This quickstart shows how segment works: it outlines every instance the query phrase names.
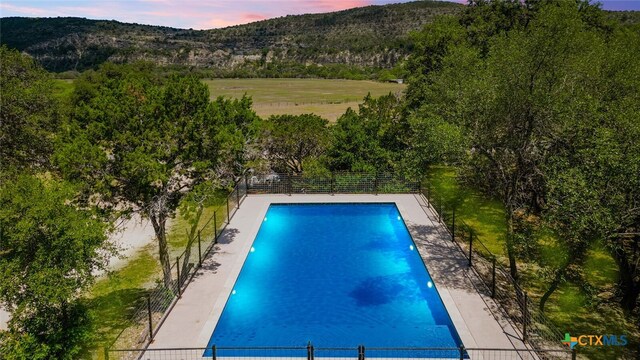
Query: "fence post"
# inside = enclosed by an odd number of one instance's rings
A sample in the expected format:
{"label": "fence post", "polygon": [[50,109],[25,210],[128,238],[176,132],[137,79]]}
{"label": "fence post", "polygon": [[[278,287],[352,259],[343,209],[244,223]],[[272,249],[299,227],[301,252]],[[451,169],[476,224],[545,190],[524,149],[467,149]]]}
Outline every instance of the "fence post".
{"label": "fence post", "polygon": [[469,238],[469,253],[468,266],[471,267],[472,265],[472,251],[473,235],[473,231],[470,227],[469,229],[470,233]]}
{"label": "fence post", "polygon": [[375,195],[378,195],[378,173],[376,170],[374,181],[374,191]]}
{"label": "fence post", "polygon": [[105,360],[109,360],[109,350],[107,346],[105,346],[104,349],[104,356]]}
{"label": "fence post", "polygon": [[288,195],[291,196],[292,192],[292,175],[290,174],[287,175],[288,183]]}
{"label": "fence post", "polygon": [[359,345],[358,348],[358,360],[365,360],[365,349],[363,345]]}
{"label": "fence post", "polygon": [[229,202],[229,197],[227,197],[226,201],[227,217],[227,224],[229,223],[230,219]]}
{"label": "fence post", "polygon": [[147,294],[147,301],[148,317],[148,321],[149,341],[151,344],[153,341],[153,331],[152,316],[151,301],[150,296],[151,295]]}
{"label": "fence post", "polygon": [[442,222],[442,205],[443,207],[442,201],[442,197],[439,197],[439,199],[438,208],[439,206],[438,215],[439,222]]}
{"label": "fence post", "polygon": [[310,341],[309,340],[307,347],[307,360],[314,360],[314,348]]}
{"label": "fence post", "polygon": [[249,190],[248,186],[249,186],[248,182],[248,178],[246,172],[244,175],[245,191],[245,196],[248,195],[248,190]]}
{"label": "fence post", "polygon": [[495,298],[496,292],[496,258],[494,255],[492,258],[492,298]]}
{"label": "fence post", "polygon": [[198,241],[198,253],[199,265],[201,268],[202,264],[202,258],[201,241],[201,230],[198,230],[198,235],[197,233]]}
{"label": "fence post", "polygon": [[177,278],[177,286],[178,298],[181,298],[181,283],[180,268],[180,264],[179,262],[180,258],[179,255],[176,259]]}
{"label": "fence post", "polygon": [[239,192],[240,184],[239,180],[236,184],[235,191],[236,191],[237,209],[239,209],[240,205],[240,196]]}
{"label": "fence post", "polygon": [[218,234],[217,231],[218,227],[217,226],[217,215],[216,217],[217,212],[215,210],[213,215],[214,225],[214,244],[217,243]]}
{"label": "fence post", "polygon": [[575,348],[570,351],[572,351],[571,358],[572,360],[576,360],[577,356],[577,352]]}
{"label": "fence post", "polygon": [[452,226],[451,233],[452,241],[456,242],[455,241],[455,206],[452,211]]}
{"label": "fence post", "polygon": [[464,345],[461,344],[459,347],[459,356],[460,356],[459,358],[460,360],[464,360],[464,356],[465,350]]}
{"label": "fence post", "polygon": [[330,191],[331,195],[333,195],[335,194],[334,183],[335,182],[334,178],[334,174],[335,173],[331,172],[330,185]]}
{"label": "fence post", "polygon": [[212,347],[212,360],[216,360],[217,356],[217,351],[215,343]]}
{"label": "fence post", "polygon": [[528,296],[526,292],[524,292],[523,316],[523,342],[527,342],[527,333],[528,313]]}

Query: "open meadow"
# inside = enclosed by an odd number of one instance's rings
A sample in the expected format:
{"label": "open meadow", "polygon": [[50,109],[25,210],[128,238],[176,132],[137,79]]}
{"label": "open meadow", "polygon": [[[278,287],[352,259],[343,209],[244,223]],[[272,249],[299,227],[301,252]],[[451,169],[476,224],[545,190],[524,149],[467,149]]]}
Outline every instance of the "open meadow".
{"label": "open meadow", "polygon": [[406,88],[403,84],[368,81],[332,79],[208,79],[204,81],[209,87],[212,98],[220,96],[239,98],[246,94],[253,99],[253,107],[259,116],[266,117],[271,115],[290,114],[297,115],[305,113],[315,113],[333,122],[350,107],[356,109],[358,105],[367,94],[377,97],[390,93],[401,93]]}

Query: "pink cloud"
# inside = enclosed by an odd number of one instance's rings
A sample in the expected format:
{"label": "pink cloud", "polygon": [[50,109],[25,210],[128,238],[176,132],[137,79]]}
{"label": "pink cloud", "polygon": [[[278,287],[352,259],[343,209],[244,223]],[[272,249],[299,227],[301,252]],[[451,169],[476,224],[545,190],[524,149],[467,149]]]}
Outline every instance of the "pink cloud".
{"label": "pink cloud", "polygon": [[184,28],[205,29],[224,27],[288,15],[337,11],[356,7],[393,2],[402,2],[408,0],[108,0],[45,0],[0,0],[0,8],[5,16],[76,16],[97,19],[114,19],[119,21]]}
{"label": "pink cloud", "polygon": [[267,18],[267,16],[263,14],[253,13],[246,13],[242,15],[242,19],[248,21],[256,21],[263,20]]}
{"label": "pink cloud", "polygon": [[311,3],[314,7],[322,11],[336,11],[343,10],[356,7],[360,7],[369,5],[373,2],[369,0],[347,0],[339,1],[325,0],[305,1],[303,0],[300,2],[308,4]]}

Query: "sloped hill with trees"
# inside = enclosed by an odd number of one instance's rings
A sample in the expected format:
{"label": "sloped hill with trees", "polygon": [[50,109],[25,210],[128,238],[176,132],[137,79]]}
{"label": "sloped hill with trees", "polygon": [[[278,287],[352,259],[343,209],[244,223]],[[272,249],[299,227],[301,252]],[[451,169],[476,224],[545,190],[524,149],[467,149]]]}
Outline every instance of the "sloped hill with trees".
{"label": "sloped hill with trees", "polygon": [[421,28],[439,15],[459,12],[463,8],[460,4],[432,1],[421,1],[380,6],[370,6],[329,13],[288,16],[220,29],[202,30],[182,29],[79,18],[33,18],[9,17],[1,20],[1,43],[32,55],[46,70],[57,72],[93,68],[106,61],[129,62],[140,60],[149,61],[159,65],[170,65],[220,69],[224,71],[243,68],[251,75],[250,69],[276,67],[281,72],[283,67],[338,64],[345,66],[389,68],[408,55],[411,45],[408,33]]}

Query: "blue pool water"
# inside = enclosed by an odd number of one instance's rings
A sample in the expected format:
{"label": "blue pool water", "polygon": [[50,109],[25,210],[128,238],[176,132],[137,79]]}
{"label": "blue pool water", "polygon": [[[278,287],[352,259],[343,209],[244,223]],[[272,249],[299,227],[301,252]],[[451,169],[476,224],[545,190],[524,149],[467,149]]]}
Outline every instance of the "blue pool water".
{"label": "blue pool water", "polygon": [[310,341],[317,347],[355,347],[361,344],[371,347],[458,347],[461,342],[442,301],[395,205],[396,204],[274,204],[270,206],[221,316],[209,342],[209,346],[228,347],[303,346]]}

